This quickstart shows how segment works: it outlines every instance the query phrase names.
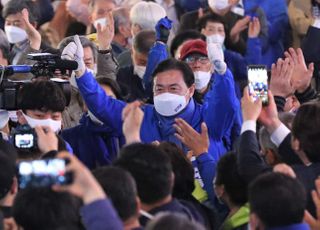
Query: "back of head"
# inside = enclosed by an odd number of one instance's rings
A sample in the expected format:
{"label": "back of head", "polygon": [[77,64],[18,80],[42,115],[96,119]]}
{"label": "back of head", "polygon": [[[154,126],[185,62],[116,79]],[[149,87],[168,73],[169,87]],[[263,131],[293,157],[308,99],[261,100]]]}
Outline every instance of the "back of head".
{"label": "back of head", "polygon": [[39,230],[70,229],[72,230],[81,229],[79,210],[80,210],[80,201],[68,193],[58,193],[53,191],[49,188],[28,188],[18,192],[18,194],[14,202],[13,209],[13,215],[16,222],[20,226],[25,230]]}
{"label": "back of head", "polygon": [[0,139],[0,151],[2,151],[6,156],[7,154],[7,156],[12,162],[16,162],[18,154],[16,150],[13,145],[6,141],[2,139]]}
{"label": "back of head", "polygon": [[167,59],[159,63],[152,74],[153,78],[155,78],[158,73],[160,73],[171,70],[177,70],[181,72],[183,76],[184,80],[185,84],[186,82],[187,87],[191,87],[194,84],[195,80],[194,75],[191,68],[190,68],[188,64],[182,61],[179,61],[175,59],[171,58],[169,59]]}
{"label": "back of head", "polygon": [[49,111],[56,112],[62,112],[66,105],[66,100],[61,88],[55,83],[51,81],[47,80],[37,80],[32,82],[24,84],[20,90],[18,96],[18,105],[19,109],[26,110],[37,110],[45,112]]}
{"label": "back of head", "polygon": [[144,144],[138,143],[127,146],[122,149],[120,153],[120,157],[115,161],[115,165],[119,167],[123,168],[130,172],[136,182],[139,196],[142,202],[148,204],[152,204],[156,202],[160,201],[170,195],[172,191],[173,182],[172,179],[172,169],[169,158],[157,147],[153,145],[149,144]]}
{"label": "back of head", "polygon": [[150,221],[146,227],[146,230],[160,230],[164,229],[169,230],[204,230],[205,228],[201,225],[195,222],[190,221],[186,216],[178,213],[160,213],[160,214],[156,216],[153,220]]}
{"label": "back of head", "polygon": [[0,152],[0,196],[0,200],[4,198],[10,190],[15,176],[15,161],[12,161],[12,159],[10,159],[7,153],[4,153],[1,149]]}
{"label": "back of head", "polygon": [[106,86],[110,87],[110,88],[115,95],[117,99],[121,100],[122,99],[120,86],[118,85],[117,81],[114,80],[110,78],[101,76],[99,74],[96,79],[99,84],[99,85]]}
{"label": "back of head", "polygon": [[2,16],[5,20],[9,15],[20,13],[23,9],[27,9],[29,13],[29,19],[30,23],[36,23],[39,17],[40,11],[40,10],[36,2],[28,0],[10,0],[5,5],[2,10]]}
{"label": "back of head", "polygon": [[175,177],[174,180],[173,196],[179,199],[183,199],[187,200],[191,197],[195,187],[194,180],[194,170],[192,165],[183,152],[176,144],[167,142],[161,142],[159,147],[170,159]]}
{"label": "back of head", "polygon": [[237,158],[236,154],[232,153],[228,153],[221,157],[217,165],[215,185],[223,185],[224,189],[233,205],[242,206],[247,202],[247,186],[245,182],[241,177],[238,171],[237,166]]}
{"label": "back of head", "polygon": [[162,18],[166,16],[166,12],[162,6],[154,2],[149,2],[141,1],[133,6],[130,11],[130,18],[132,25],[137,25],[143,30],[155,30],[155,27],[158,21]]}
{"label": "back of head", "polygon": [[141,54],[148,55],[149,52],[151,48],[154,44],[156,40],[156,35],[154,31],[152,30],[142,30],[134,37],[133,42],[133,47],[135,51]]}
{"label": "back of head", "polygon": [[256,178],[249,187],[249,201],[251,213],[255,214],[266,228],[279,227],[300,223],[302,222],[306,205],[306,193],[302,184],[296,179],[294,179],[286,175],[278,173],[266,173]]}
{"label": "back of head", "polygon": [[125,7],[121,7],[119,8],[118,8],[113,11],[113,15],[114,23],[115,34],[117,34],[121,31],[119,31],[119,26],[124,25],[122,26],[129,25],[130,23],[129,12],[127,8]]}
{"label": "back of head", "polygon": [[311,102],[302,105],[299,109],[293,122],[292,127],[292,133],[293,137],[299,141],[300,145],[300,149],[303,150],[306,155],[311,162],[320,162],[320,155],[319,151],[320,147],[320,115],[319,117],[320,111],[320,102]]}
{"label": "back of head", "polygon": [[93,174],[108,196],[111,200],[116,210],[123,222],[124,222],[133,217],[138,217],[137,202],[137,191],[135,182],[132,176],[126,171],[120,168],[116,167],[102,167],[93,171]]}

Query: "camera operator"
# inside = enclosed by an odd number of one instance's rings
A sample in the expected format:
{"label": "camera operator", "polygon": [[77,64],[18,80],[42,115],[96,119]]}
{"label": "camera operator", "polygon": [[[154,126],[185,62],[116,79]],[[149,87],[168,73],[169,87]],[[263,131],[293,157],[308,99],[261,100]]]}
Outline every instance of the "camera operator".
{"label": "camera operator", "polygon": [[[66,105],[66,100],[62,91],[57,84],[51,81],[38,79],[34,81],[23,85],[18,94],[17,104],[19,109],[17,112],[18,122],[19,124],[17,128],[21,127],[23,125],[28,124],[31,128],[35,128],[37,126],[45,127],[49,127],[53,132],[57,134],[61,130],[62,126],[62,113]],[[60,142],[60,149],[66,149],[71,152],[72,152],[70,145],[61,139]],[[30,151],[33,152],[32,158],[36,158],[40,156],[38,151]]]}

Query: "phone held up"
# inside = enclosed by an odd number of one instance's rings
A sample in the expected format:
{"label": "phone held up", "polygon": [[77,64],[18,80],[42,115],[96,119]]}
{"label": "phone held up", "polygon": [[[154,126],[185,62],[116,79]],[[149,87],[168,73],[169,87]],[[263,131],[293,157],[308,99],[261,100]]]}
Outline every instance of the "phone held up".
{"label": "phone held up", "polygon": [[251,94],[256,101],[259,97],[265,107],[269,102],[268,99],[268,78],[267,67],[263,65],[249,65],[247,69],[248,75],[248,81],[249,81],[248,85],[250,96]]}

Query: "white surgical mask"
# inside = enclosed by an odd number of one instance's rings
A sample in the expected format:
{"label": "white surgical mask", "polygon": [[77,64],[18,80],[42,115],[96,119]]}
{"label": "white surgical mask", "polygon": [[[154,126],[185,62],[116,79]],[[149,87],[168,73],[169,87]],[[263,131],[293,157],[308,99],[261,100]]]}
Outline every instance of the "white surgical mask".
{"label": "white surgical mask", "polygon": [[94,122],[96,124],[103,125],[103,122],[101,121],[96,117],[88,110],[88,113],[89,117],[93,123]]}
{"label": "white surgical mask", "polygon": [[219,34],[212,34],[214,35],[207,36],[207,43],[216,43],[221,45],[222,46],[224,45],[225,37]]}
{"label": "white surgical mask", "polygon": [[183,110],[186,107],[187,103],[185,96],[169,93],[163,93],[154,97],[154,105],[157,112],[163,116],[173,116],[177,114]]}
{"label": "white surgical mask", "polygon": [[229,5],[229,4],[228,0],[209,0],[208,3],[211,8],[218,10],[222,10],[228,7]]}
{"label": "white surgical mask", "polygon": [[196,71],[195,73],[194,71],[195,81],[195,86],[196,90],[200,91],[201,90],[207,86],[211,78],[211,73],[209,72],[200,71]]}
{"label": "white surgical mask", "polygon": [[9,112],[5,110],[0,110],[0,129],[4,128],[7,124],[9,120]]}
{"label": "white surgical mask", "polygon": [[5,32],[9,42],[13,44],[21,42],[27,39],[28,37],[26,31],[18,27],[14,26],[5,26]]}
{"label": "white surgical mask", "polygon": [[49,118],[47,119],[35,119],[23,113],[23,115],[27,121],[31,128],[35,128],[37,126],[48,126],[56,133],[60,131],[61,129],[62,122],[61,120],[57,121]]}
{"label": "white surgical mask", "polygon": [[139,77],[139,78],[143,79],[143,75],[144,76],[146,70],[146,66],[134,65],[134,74],[138,75]]}
{"label": "white surgical mask", "polygon": [[106,27],[107,23],[107,19],[105,18],[102,18],[95,20],[93,24],[96,30],[99,23],[101,27],[103,27],[101,28]]}

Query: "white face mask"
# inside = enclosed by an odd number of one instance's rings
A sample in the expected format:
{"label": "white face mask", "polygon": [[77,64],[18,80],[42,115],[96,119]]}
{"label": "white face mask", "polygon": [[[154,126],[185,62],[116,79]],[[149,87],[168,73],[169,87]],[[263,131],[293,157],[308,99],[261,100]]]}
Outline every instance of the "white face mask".
{"label": "white face mask", "polygon": [[35,119],[23,113],[23,115],[27,121],[31,128],[35,128],[37,126],[48,126],[56,133],[60,131],[61,129],[62,122],[61,120],[57,121],[54,120],[49,118],[47,119]]}
{"label": "white face mask", "polygon": [[102,18],[95,20],[93,24],[96,30],[98,25],[99,23],[102,28],[106,27],[107,23],[107,19],[105,18]]}
{"label": "white face mask", "polygon": [[224,45],[225,37],[219,34],[212,34],[214,35],[207,36],[207,43],[216,43],[221,45],[222,46]]}
{"label": "white face mask", "polygon": [[229,5],[229,4],[228,0],[209,0],[208,3],[211,8],[218,10],[222,10],[228,7]]}
{"label": "white face mask", "polygon": [[7,124],[9,120],[9,112],[5,110],[0,110],[0,129],[4,128]]}
{"label": "white face mask", "polygon": [[146,66],[134,65],[134,74],[138,75],[139,77],[139,78],[143,79],[143,75],[144,76],[146,70]]}
{"label": "white face mask", "polygon": [[196,90],[200,91],[201,90],[206,87],[207,87],[208,84],[211,78],[211,73],[209,72],[200,71],[196,71],[195,73],[194,71],[195,81],[195,86]]}
{"label": "white face mask", "polygon": [[103,122],[102,122],[97,118],[88,110],[88,113],[89,117],[93,123],[94,122],[96,124],[103,125]]}
{"label": "white face mask", "polygon": [[5,32],[9,42],[13,44],[21,42],[27,39],[28,37],[26,31],[18,27],[14,26],[5,26]]}
{"label": "white face mask", "polygon": [[177,114],[183,110],[186,107],[187,103],[185,96],[169,93],[164,93],[154,97],[154,105],[156,110],[160,115],[165,116],[173,116]]}

